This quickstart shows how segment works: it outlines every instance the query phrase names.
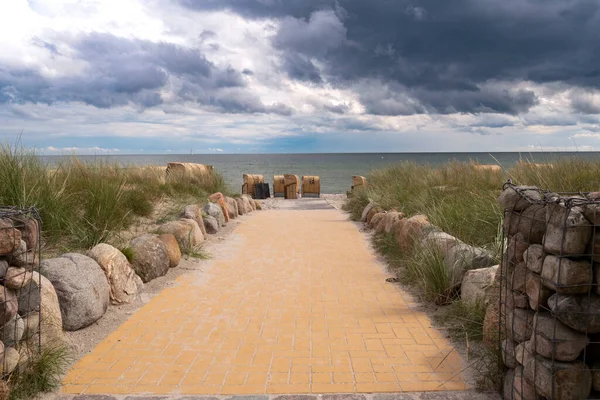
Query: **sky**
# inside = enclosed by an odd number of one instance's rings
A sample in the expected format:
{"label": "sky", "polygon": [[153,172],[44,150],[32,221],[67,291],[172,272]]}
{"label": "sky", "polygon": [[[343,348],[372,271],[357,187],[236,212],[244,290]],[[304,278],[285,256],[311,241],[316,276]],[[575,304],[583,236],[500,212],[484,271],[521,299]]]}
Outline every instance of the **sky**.
{"label": "sky", "polygon": [[344,152],[600,151],[600,1],[594,0],[137,0],[0,0],[0,142],[21,144],[45,154],[96,154]]}

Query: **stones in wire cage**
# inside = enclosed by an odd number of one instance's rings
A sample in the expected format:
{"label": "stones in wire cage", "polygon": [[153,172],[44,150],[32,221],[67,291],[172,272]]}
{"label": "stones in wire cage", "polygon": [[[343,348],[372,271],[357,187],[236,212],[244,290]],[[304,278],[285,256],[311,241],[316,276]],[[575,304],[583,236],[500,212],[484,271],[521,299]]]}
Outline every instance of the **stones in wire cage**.
{"label": "stones in wire cage", "polygon": [[503,321],[501,332],[503,338],[502,349],[503,360],[509,369],[505,377],[504,398],[511,399],[545,398],[550,399],[586,399],[591,395],[595,398],[600,396],[600,243],[600,193],[559,195],[530,186],[516,186],[507,183],[499,199],[500,206],[505,210],[503,228],[506,244],[501,267],[503,276],[501,293]]}
{"label": "stones in wire cage", "polygon": [[33,271],[39,266],[39,253],[40,223],[35,210],[20,210],[12,208],[0,208],[0,371],[2,375],[7,376],[17,368],[25,365],[31,354],[39,349],[40,301],[39,286],[35,283],[39,281],[39,274]]}

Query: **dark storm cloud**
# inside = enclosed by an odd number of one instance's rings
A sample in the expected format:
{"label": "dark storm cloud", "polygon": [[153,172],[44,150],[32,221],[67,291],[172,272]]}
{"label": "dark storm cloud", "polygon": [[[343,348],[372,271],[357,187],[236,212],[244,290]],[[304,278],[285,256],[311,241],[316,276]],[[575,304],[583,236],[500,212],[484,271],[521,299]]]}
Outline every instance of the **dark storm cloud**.
{"label": "dark storm cloud", "polygon": [[[380,100],[368,95],[364,105],[375,113],[396,115],[423,112],[496,112],[513,114],[525,112],[536,103],[535,93],[515,90],[511,82],[532,81],[539,84],[561,82],[580,87],[600,89],[600,3],[596,0],[510,0],[504,1],[482,0],[370,0],[207,0],[203,1],[179,0],[186,7],[198,10],[227,9],[250,18],[279,18],[280,28],[273,38],[274,47],[281,50],[284,70],[293,78],[306,80],[306,75],[296,73],[296,64],[289,63],[290,54],[301,55],[305,61],[321,67],[320,76],[323,81],[348,87],[363,79],[372,79],[404,89],[413,103],[399,100],[400,95],[392,93]],[[574,102],[582,112],[595,112],[596,107],[585,102]]]}
{"label": "dark storm cloud", "polygon": [[[93,33],[86,36],[63,38],[64,44],[69,46],[74,53],[73,58],[87,62],[84,72],[55,78],[45,77],[35,71],[27,69],[16,70],[0,65],[0,103],[34,103],[81,102],[100,108],[109,108],[132,103],[143,108],[156,106],[164,103],[160,92],[169,86],[181,100],[193,101],[221,112],[264,112],[285,113],[290,112],[279,106],[274,108],[266,106],[258,98],[247,93],[245,75],[228,66],[220,68],[208,60],[198,49],[184,47],[169,43],[157,43],[141,40],[132,40],[107,34]],[[56,45],[41,41],[46,48],[55,49]],[[228,94],[228,89],[237,89],[236,95]]]}
{"label": "dark storm cloud", "polygon": [[315,83],[321,83],[322,81],[321,75],[319,69],[307,58],[295,53],[288,53],[283,58],[282,66],[287,73],[287,75],[293,79],[303,81],[309,81]]}

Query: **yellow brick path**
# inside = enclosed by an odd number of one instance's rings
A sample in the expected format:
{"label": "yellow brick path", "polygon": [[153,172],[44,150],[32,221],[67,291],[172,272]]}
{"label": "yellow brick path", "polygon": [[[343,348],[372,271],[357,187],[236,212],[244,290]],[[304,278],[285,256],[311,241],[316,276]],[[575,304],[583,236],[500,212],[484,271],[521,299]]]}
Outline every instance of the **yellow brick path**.
{"label": "yellow brick path", "polygon": [[239,244],[229,259],[216,261],[204,278],[190,274],[178,278],[179,285],[167,289],[154,298],[73,367],[64,380],[63,393],[112,394],[265,394],[427,391],[432,390],[461,390],[467,388],[460,375],[464,362],[439,331],[431,327],[427,316],[412,309],[409,297],[396,286],[385,281],[387,275],[381,270],[361,233],[338,211],[272,211],[254,213],[236,229]]}

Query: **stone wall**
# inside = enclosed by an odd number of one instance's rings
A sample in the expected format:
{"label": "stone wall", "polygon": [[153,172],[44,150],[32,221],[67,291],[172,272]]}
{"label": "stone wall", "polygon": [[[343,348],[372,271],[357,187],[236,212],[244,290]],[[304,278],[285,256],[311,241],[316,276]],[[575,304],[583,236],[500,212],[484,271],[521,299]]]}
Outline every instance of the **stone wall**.
{"label": "stone wall", "polygon": [[507,183],[499,199],[500,206],[505,210],[503,227],[505,247],[500,270],[500,335],[503,360],[507,368],[504,384],[504,399],[577,399],[598,398],[600,392],[600,271],[596,262],[600,262],[600,193],[560,195],[529,186],[517,186]]}

